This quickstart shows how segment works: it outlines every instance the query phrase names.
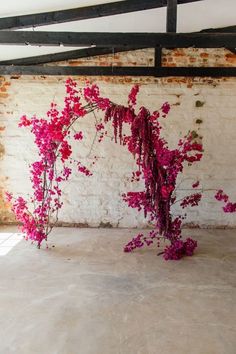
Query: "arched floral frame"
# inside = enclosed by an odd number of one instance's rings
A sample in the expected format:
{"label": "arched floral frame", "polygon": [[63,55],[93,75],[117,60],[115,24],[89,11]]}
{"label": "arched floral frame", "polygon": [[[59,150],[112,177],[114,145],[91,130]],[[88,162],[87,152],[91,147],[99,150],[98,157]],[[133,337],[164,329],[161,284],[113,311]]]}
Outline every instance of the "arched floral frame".
{"label": "arched floral frame", "polygon": [[[166,260],[173,259],[179,259],[186,255],[192,255],[197,245],[196,241],[189,238],[182,240],[181,227],[185,215],[172,216],[171,207],[178,202],[182,208],[197,206],[201,199],[202,194],[197,190],[180,200],[176,200],[176,181],[178,176],[183,170],[186,163],[191,165],[201,160],[203,151],[202,144],[196,141],[194,136],[191,132],[178,141],[178,146],[174,149],[170,149],[166,140],[161,136],[162,126],[162,120],[167,118],[171,106],[166,101],[159,110],[151,112],[145,107],[136,108],[136,99],[140,86],[135,86],[131,89],[128,99],[127,106],[120,105],[111,101],[110,99],[101,97],[98,86],[89,84],[83,89],[79,89],[76,82],[70,78],[66,82],[66,95],[64,101],[64,107],[60,112],[56,104],[52,103],[45,119],[34,117],[30,118],[23,116],[20,121],[19,127],[29,127],[34,136],[39,158],[30,165],[31,182],[33,189],[33,194],[28,201],[22,197],[14,198],[11,193],[7,193],[7,198],[11,205],[16,218],[22,225],[21,228],[27,239],[37,242],[38,248],[45,241],[57,222],[59,210],[64,206],[61,199],[62,189],[62,182],[68,181],[72,172],[71,163],[76,164],[78,171],[89,177],[93,173],[80,162],[71,159],[72,149],[70,142],[72,138],[79,142],[84,138],[81,130],[74,132],[72,128],[82,118],[92,112],[101,111],[103,116],[102,121],[96,121],[95,126],[98,141],[102,142],[107,136],[106,126],[111,123],[113,130],[114,142],[122,145],[128,152],[135,156],[137,169],[132,172],[132,181],[143,180],[144,189],[137,192],[128,192],[122,195],[124,200],[131,207],[143,212],[145,216],[153,224],[153,229],[144,234],[138,234],[124,246],[124,251],[129,252],[135,249],[155,243],[159,248],[161,239],[167,240],[169,244],[160,252]],[[123,133],[124,124],[129,127],[129,135]],[[193,190],[198,188],[199,182],[192,184]]]}

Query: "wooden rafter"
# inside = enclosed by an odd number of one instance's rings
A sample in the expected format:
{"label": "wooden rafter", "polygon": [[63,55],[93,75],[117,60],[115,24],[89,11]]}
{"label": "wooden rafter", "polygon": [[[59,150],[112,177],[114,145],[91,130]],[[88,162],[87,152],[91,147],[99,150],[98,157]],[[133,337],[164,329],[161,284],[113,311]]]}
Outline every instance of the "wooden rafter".
{"label": "wooden rafter", "polygon": [[[71,9],[67,10],[63,10],[33,14],[19,16],[0,18],[0,30],[7,29],[15,29],[47,25],[68,22],[114,15],[128,13],[136,11],[140,11],[150,9],[163,7],[167,6],[167,0],[150,0],[146,1],[142,0],[130,0],[128,1],[120,1],[90,6]],[[182,4],[194,2],[203,0],[178,0],[178,4]]]}
{"label": "wooden rafter", "polygon": [[[130,47],[114,47],[116,48],[100,47],[98,48],[96,47],[79,49],[50,54],[41,55],[28,57],[24,58],[14,59],[0,61],[0,65],[34,65],[43,64],[51,62],[65,61],[66,60],[77,59],[96,56],[116,53],[119,52],[134,50],[145,48],[145,47],[136,48]],[[236,26],[231,26],[229,27],[218,28],[208,29],[203,30],[200,32],[208,32],[231,33],[236,33]],[[155,62],[160,66],[161,50],[159,45],[156,49],[155,58],[156,58]],[[235,52],[235,49],[230,48],[230,50]]]}
{"label": "wooden rafter", "polygon": [[86,48],[74,50],[66,51],[58,53],[35,56],[17,59],[0,61],[0,65],[31,65],[46,64],[44,63],[63,61],[91,57],[112,54],[122,52],[146,48],[145,47],[139,48],[135,48],[126,46],[128,47],[116,47],[112,48],[104,47],[98,47]]}
{"label": "wooden rafter", "polygon": [[177,26],[177,0],[167,0],[167,10],[166,27],[166,32],[176,32]]}
{"label": "wooden rafter", "polygon": [[154,57],[154,63],[155,67],[161,67],[162,65],[162,49],[160,46],[155,48]]}
{"label": "wooden rafter", "polygon": [[211,28],[205,29],[199,32],[210,33],[216,33],[214,32],[221,33],[236,33],[236,26],[226,26],[228,27],[215,28]]}
{"label": "wooden rafter", "polygon": [[79,33],[75,32],[46,32],[42,31],[38,32],[22,31],[0,31],[0,44],[25,45],[46,45],[55,46],[62,45],[66,46],[83,47],[95,45],[99,47],[125,47],[129,46],[136,47],[154,47],[158,46],[176,48],[184,48],[188,47],[205,48],[236,47],[236,33],[118,33],[96,32],[83,32]]}
{"label": "wooden rafter", "polygon": [[236,77],[236,67],[154,67],[120,67],[116,66],[102,67],[94,67],[90,66],[86,67],[80,66],[75,67],[61,66],[44,66],[40,65],[30,66],[12,66],[0,65],[0,75],[47,75],[82,76],[128,76],[153,76],[157,77],[178,76],[194,77],[195,76],[204,77],[208,76],[213,77],[227,77],[232,76]]}
{"label": "wooden rafter", "polygon": [[[222,33],[236,33],[236,26],[226,26],[228,27],[215,28],[211,28],[202,30],[201,32],[208,33],[217,33],[215,32]],[[231,51],[232,53],[236,54],[236,48],[234,47],[228,47],[227,49]]]}

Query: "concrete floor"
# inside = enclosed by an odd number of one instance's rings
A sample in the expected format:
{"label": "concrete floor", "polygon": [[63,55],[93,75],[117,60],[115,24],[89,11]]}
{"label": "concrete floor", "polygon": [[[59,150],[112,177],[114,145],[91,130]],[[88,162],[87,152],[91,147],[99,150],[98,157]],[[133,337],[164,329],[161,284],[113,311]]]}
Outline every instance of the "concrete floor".
{"label": "concrete floor", "polygon": [[[128,254],[122,252],[122,245],[134,234],[135,230],[107,229],[84,229],[58,228],[50,238],[51,248],[39,250],[29,243],[23,241],[15,245],[9,253],[0,257],[0,354],[174,354],[236,354],[236,230],[185,230],[185,234],[195,237],[200,242],[196,255],[177,262],[167,262],[156,256],[156,250],[152,248]],[[1,228],[0,232],[13,232],[13,228]]]}

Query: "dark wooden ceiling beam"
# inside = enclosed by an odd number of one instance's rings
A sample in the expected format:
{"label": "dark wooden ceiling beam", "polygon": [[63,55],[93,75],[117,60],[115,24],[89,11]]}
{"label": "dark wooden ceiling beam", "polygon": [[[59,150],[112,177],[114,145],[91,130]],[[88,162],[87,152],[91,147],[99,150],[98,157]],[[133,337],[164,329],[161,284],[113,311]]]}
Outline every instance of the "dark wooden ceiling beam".
{"label": "dark wooden ceiling beam", "polygon": [[210,28],[202,30],[199,32],[210,33],[216,33],[214,32],[221,33],[236,33],[236,26],[228,26],[226,27],[214,28]]}
{"label": "dark wooden ceiling beam", "polygon": [[[10,17],[0,18],[0,30],[7,29],[15,29],[48,25],[53,24],[68,22],[101,17],[121,14],[163,7],[167,6],[167,0],[150,0],[146,1],[142,0],[131,0],[127,1],[119,1],[115,2],[96,5],[65,10],[61,10],[57,11],[26,15]],[[184,4],[199,1],[203,0],[178,0],[178,4]]]}
{"label": "dark wooden ceiling beam", "polygon": [[[214,28],[210,28],[202,30],[201,32],[206,33],[217,33],[215,32],[222,33],[236,33],[236,26],[226,26],[228,27]],[[231,51],[234,54],[236,54],[236,48],[234,47],[227,47],[227,49]]]}
{"label": "dark wooden ceiling beam", "polygon": [[48,54],[23,58],[8,60],[0,61],[0,65],[34,65],[43,64],[51,62],[56,62],[76,59],[92,57],[96,56],[114,54],[119,52],[123,52],[140,49],[146,48],[147,47],[137,48],[130,47],[120,47],[111,48],[105,47],[106,48],[100,47],[96,47],[79,49],[75,50],[66,51],[58,53]]}
{"label": "dark wooden ceiling beam", "polygon": [[54,66],[10,66],[0,65],[0,75],[42,75],[85,76],[145,76],[166,77],[170,76],[197,77],[236,77],[236,67],[115,67],[117,66],[109,67],[76,67]]}
{"label": "dark wooden ceiling beam", "polygon": [[62,45],[66,46],[83,47],[95,46],[102,47],[125,47],[129,46],[136,47],[154,47],[158,46],[176,48],[183,48],[190,47],[203,48],[236,47],[236,33],[113,33],[101,32],[97,33],[91,32],[83,32],[79,33],[73,32],[55,32],[31,31],[0,31],[0,44],[23,45],[42,45],[55,46]]}
{"label": "dark wooden ceiling beam", "polygon": [[167,0],[167,10],[166,27],[166,32],[176,32],[177,26],[177,0]]}
{"label": "dark wooden ceiling beam", "polygon": [[154,53],[154,63],[155,67],[161,67],[162,65],[162,49],[159,45],[159,47],[156,47]]}
{"label": "dark wooden ceiling beam", "polygon": [[[110,54],[114,53],[140,49],[145,48],[144,46],[139,48],[134,48],[131,46],[129,47],[118,47],[114,48],[102,47],[97,48],[97,47],[79,49],[49,54],[34,56],[23,58],[15,59],[0,61],[0,65],[32,65],[43,64],[51,62],[55,62],[73,59],[77,59],[102,55]],[[206,32],[232,33],[236,33],[236,26],[230,26],[228,27],[216,28],[206,29],[199,31],[202,33]],[[158,65],[160,65],[160,47],[156,47],[156,54]],[[235,53],[236,52],[234,48],[227,48]]]}

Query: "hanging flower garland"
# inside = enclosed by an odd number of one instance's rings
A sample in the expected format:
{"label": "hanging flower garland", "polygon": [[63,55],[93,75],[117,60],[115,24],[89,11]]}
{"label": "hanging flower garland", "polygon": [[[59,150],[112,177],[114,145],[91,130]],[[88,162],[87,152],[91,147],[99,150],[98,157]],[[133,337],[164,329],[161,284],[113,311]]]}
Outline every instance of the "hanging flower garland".
{"label": "hanging flower garland", "polygon": [[[30,127],[35,137],[35,143],[38,149],[39,159],[30,165],[31,181],[34,192],[29,201],[21,197],[13,198],[12,193],[7,193],[7,199],[11,203],[16,219],[22,224],[21,228],[27,239],[37,242],[38,247],[47,239],[58,219],[58,213],[64,204],[61,200],[62,190],[62,183],[68,180],[72,172],[71,163],[76,164],[79,172],[84,174],[88,177],[92,175],[91,171],[79,161],[71,160],[72,147],[69,142],[72,137],[80,142],[83,138],[83,131],[73,132],[75,123],[93,111],[103,111],[104,119],[94,124],[99,143],[107,136],[106,125],[111,124],[113,129],[114,141],[126,147],[135,158],[137,170],[132,172],[132,181],[138,181],[142,179],[144,183],[144,190],[137,192],[128,192],[123,195],[123,200],[131,207],[144,212],[144,216],[155,226],[147,235],[137,234],[124,248],[124,252],[130,252],[136,249],[156,243],[158,247],[162,238],[169,241],[169,245],[161,252],[166,260],[171,259],[175,260],[192,255],[198,243],[190,238],[183,240],[181,234],[182,221],[186,217],[181,215],[173,217],[171,207],[178,202],[182,208],[197,206],[202,198],[201,193],[194,193],[180,200],[176,200],[176,181],[179,174],[183,173],[184,163],[190,165],[201,160],[202,156],[202,145],[194,141],[194,136],[190,133],[178,142],[178,146],[173,150],[169,148],[167,142],[161,135],[162,125],[162,119],[166,119],[171,106],[166,102],[159,111],[150,112],[147,108],[141,107],[138,112],[135,111],[136,99],[139,89],[138,85],[133,87],[128,97],[128,105],[124,106],[113,103],[109,99],[101,97],[98,86],[94,85],[88,85],[82,90],[78,89],[75,81],[68,79],[66,83],[66,91],[65,104],[62,111],[58,110],[56,104],[52,103],[46,119],[34,117],[30,118],[22,116],[19,127]],[[123,134],[125,124],[130,128],[130,135]],[[198,188],[199,182],[193,183],[193,188]]]}

